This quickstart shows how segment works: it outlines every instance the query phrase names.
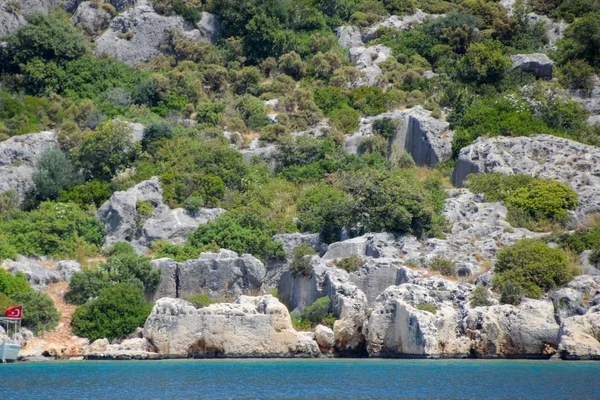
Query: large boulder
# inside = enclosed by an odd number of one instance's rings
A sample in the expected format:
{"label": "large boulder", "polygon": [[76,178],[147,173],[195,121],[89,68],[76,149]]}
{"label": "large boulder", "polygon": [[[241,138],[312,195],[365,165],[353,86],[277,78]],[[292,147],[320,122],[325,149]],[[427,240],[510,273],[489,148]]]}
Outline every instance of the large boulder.
{"label": "large boulder", "polygon": [[208,294],[212,299],[234,298],[243,294],[248,295],[262,292],[266,271],[262,262],[247,253],[241,256],[232,251],[222,249],[217,253],[201,253],[199,258],[178,263],[170,259],[160,259],[152,261],[153,267],[162,271],[162,280],[153,297],[157,299],[162,297],[185,298],[197,294]]}
{"label": "large boulder", "polygon": [[560,327],[559,338],[559,353],[561,358],[571,360],[593,359],[600,360],[600,308],[596,307],[589,310],[585,315],[566,318],[562,323]]}
{"label": "large boulder", "polygon": [[314,357],[320,355],[320,350],[312,334],[294,331],[290,317],[286,307],[271,295],[258,297],[241,296],[236,302],[216,304],[200,309],[194,308],[191,303],[180,299],[163,298],[157,301],[144,326],[144,337],[150,341],[160,354],[185,355],[199,357],[215,356],[228,357]]}
{"label": "large boulder", "polygon": [[58,142],[54,132],[42,132],[42,133],[14,136],[4,141],[0,142],[0,193],[11,190],[16,192],[19,196],[20,201],[24,200],[27,193],[33,187],[33,175],[38,161],[43,153],[49,150],[58,148]]}
{"label": "large boulder", "polygon": [[401,17],[396,15],[392,15],[380,22],[374,25],[367,30],[362,39],[366,42],[368,42],[377,38],[377,32],[379,29],[408,30],[414,27],[414,26],[422,24],[438,16],[429,14],[417,9],[415,13],[411,15],[406,15]]}
{"label": "large boulder", "polygon": [[553,67],[554,63],[545,53],[535,53],[531,54],[519,54],[511,56],[512,66],[513,69],[519,68],[523,71],[534,74],[538,78],[551,80],[553,76]]}
{"label": "large boulder", "polygon": [[477,307],[469,309],[467,314],[463,321],[463,327],[466,334],[471,339],[471,350],[475,355],[483,357],[513,356],[528,357],[547,357],[555,353],[558,345],[558,336],[559,326],[555,321],[553,304],[548,301],[526,299],[517,307],[510,305],[497,305],[486,307]]}
{"label": "large boulder", "polygon": [[521,173],[537,177],[554,179],[566,183],[579,194],[580,206],[577,210],[577,215],[583,222],[588,214],[600,212],[600,148],[593,146],[587,145],[567,139],[546,135],[535,135],[527,137],[512,137],[478,138],[473,144],[462,149],[452,175],[452,181],[455,186],[461,186],[468,175],[472,173],[495,173],[514,174]]}
{"label": "large boulder", "polygon": [[[182,209],[171,209],[162,202],[162,188],[158,179],[154,177],[149,180],[140,183],[126,191],[116,192],[98,210],[96,216],[106,224],[106,237],[104,246],[108,247],[117,242],[129,242],[142,253],[154,240],[168,240],[176,244],[183,244],[186,235],[201,225],[215,219],[226,210],[217,208],[213,209],[203,208],[197,211],[190,211]],[[153,214],[147,218],[137,211],[139,202],[149,202],[154,208]]]}
{"label": "large boulder", "polygon": [[221,25],[217,17],[204,12],[200,22],[196,24],[186,20],[179,16],[164,16],[156,13],[149,0],[139,0],[134,6],[116,17],[111,23],[108,30],[96,40],[97,48],[96,55],[109,55],[132,66],[149,60],[153,57],[164,53],[163,47],[168,43],[169,31],[175,30],[195,41],[202,41],[208,43],[214,43],[221,36]]}
{"label": "large boulder", "polygon": [[346,240],[339,242],[331,243],[328,247],[327,251],[322,259],[327,261],[345,258],[352,256],[357,256],[365,258],[397,258],[400,254],[399,250],[395,247],[396,237],[391,233],[368,233],[362,236]]}
{"label": "large boulder", "polygon": [[72,17],[72,21],[73,25],[81,28],[88,36],[97,36],[107,29],[111,20],[111,15],[96,3],[89,1],[87,1],[80,4]]}
{"label": "large boulder", "polygon": [[355,26],[340,26],[336,31],[338,38],[338,42],[340,46],[348,50],[355,47],[360,47],[364,46],[362,39],[362,34],[360,28]]}
{"label": "large boulder", "polygon": [[61,280],[61,276],[56,272],[48,268],[45,268],[27,259],[23,258],[16,262],[4,262],[0,267],[1,267],[14,274],[20,272],[25,275],[30,286],[34,289],[38,291],[45,289],[47,285]]}

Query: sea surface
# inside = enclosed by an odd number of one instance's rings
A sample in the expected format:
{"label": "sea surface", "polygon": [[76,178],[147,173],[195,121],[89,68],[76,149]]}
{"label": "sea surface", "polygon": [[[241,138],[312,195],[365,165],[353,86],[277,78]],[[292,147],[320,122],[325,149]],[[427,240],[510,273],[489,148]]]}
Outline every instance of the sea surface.
{"label": "sea surface", "polygon": [[600,362],[453,360],[391,360],[335,359],[331,360],[185,360],[96,362],[90,361],[72,362],[22,363],[0,365],[0,399],[171,399],[352,399],[357,398],[392,399],[600,399]]}

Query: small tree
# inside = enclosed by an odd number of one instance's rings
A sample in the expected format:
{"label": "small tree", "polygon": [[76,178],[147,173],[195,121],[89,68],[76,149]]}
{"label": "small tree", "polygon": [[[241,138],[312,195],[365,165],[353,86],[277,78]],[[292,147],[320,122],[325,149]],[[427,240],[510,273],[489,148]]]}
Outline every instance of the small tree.
{"label": "small tree", "polygon": [[79,182],[79,177],[72,165],[71,162],[63,152],[58,149],[49,150],[42,154],[36,166],[36,170],[33,176],[33,180],[35,188],[34,193],[37,200],[42,201],[48,199],[52,200],[56,199],[60,191],[67,189],[75,185]]}
{"label": "small tree", "polygon": [[171,139],[173,136],[173,132],[171,126],[165,122],[163,121],[158,123],[154,123],[150,125],[145,128],[143,134],[143,138],[141,142],[142,149],[147,150],[151,143],[164,139]]}
{"label": "small tree", "polygon": [[484,307],[489,306],[493,303],[489,299],[489,292],[487,288],[482,285],[478,285],[473,291],[470,296],[470,305],[473,307]]}
{"label": "small tree", "polygon": [[128,284],[120,284],[101,290],[97,299],[78,307],[73,315],[72,324],[73,331],[76,335],[87,338],[92,341],[102,338],[115,339],[131,333],[138,327],[142,326],[150,313],[152,306],[146,303],[142,290],[138,287]]}
{"label": "small tree", "polygon": [[302,244],[296,247],[292,252],[292,258],[289,269],[292,274],[297,277],[299,276],[310,277],[313,271],[312,268],[312,256],[316,254],[315,250],[306,243],[302,243]]}

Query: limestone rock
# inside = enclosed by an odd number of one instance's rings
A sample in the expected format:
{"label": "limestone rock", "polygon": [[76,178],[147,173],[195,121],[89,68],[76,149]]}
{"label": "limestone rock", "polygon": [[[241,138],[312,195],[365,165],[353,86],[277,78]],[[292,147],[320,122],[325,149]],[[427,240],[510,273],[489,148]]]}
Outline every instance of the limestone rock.
{"label": "limestone rock", "polygon": [[53,265],[51,268],[59,273],[62,280],[68,282],[75,273],[81,272],[81,266],[79,262],[72,260],[62,260]]}
{"label": "limestone rock", "polygon": [[392,50],[384,45],[377,45],[372,47],[355,47],[350,49],[350,58],[355,64],[357,69],[364,74],[364,80],[361,85],[366,85],[371,86],[375,85],[377,77],[382,74],[382,71],[378,64],[384,61],[388,58],[392,56]]}
{"label": "limestone rock", "polygon": [[362,236],[347,240],[330,244],[327,251],[323,257],[323,260],[332,260],[346,258],[354,255],[359,257],[380,258],[397,258],[400,254],[398,249],[395,246],[395,236],[390,233],[369,233]]}
{"label": "limestone rock", "polygon": [[527,16],[530,23],[542,23],[545,28],[546,37],[548,38],[548,44],[544,47],[543,51],[557,51],[556,42],[563,38],[565,30],[568,28],[569,24],[564,21],[554,21],[544,15],[539,15],[535,13],[528,13]]}
{"label": "limestone rock", "polygon": [[88,36],[96,36],[98,35],[108,28],[111,19],[111,15],[101,7],[91,1],[87,1],[80,4],[72,17],[72,21],[73,25],[81,28]]}
{"label": "limestone rock", "polygon": [[580,206],[577,210],[578,218],[583,222],[588,214],[600,212],[600,148],[549,135],[536,135],[527,137],[512,137],[478,138],[473,144],[462,149],[452,175],[452,181],[455,186],[461,186],[469,173],[500,173],[511,174],[522,173],[533,176],[558,180],[567,184],[579,194]]}
{"label": "limestone rock", "polygon": [[408,30],[417,25],[422,24],[431,19],[437,17],[433,15],[425,13],[418,8],[415,13],[411,15],[406,15],[402,17],[395,15],[390,16],[383,21],[376,24],[369,28],[362,39],[366,42],[373,40],[377,37],[377,32],[380,28],[384,28],[396,30]]}
{"label": "limestone rock", "polygon": [[15,31],[21,26],[25,24],[28,17],[35,13],[39,13],[48,14],[52,8],[60,6],[64,4],[65,0],[16,0],[10,1],[4,0],[0,2],[0,37]]}
{"label": "limestone rock", "polygon": [[103,2],[113,5],[117,11],[122,11],[126,9],[135,5],[136,4],[136,0],[106,0]]}
{"label": "limestone rock", "polygon": [[287,308],[274,297],[268,295],[257,297],[242,296],[234,303],[224,303],[212,305],[201,309],[196,309],[189,302],[178,299],[164,298],[157,301],[144,326],[144,335],[156,348],[160,354],[190,355],[200,357],[213,356],[236,357],[312,357],[320,355],[319,349],[311,334],[298,332],[293,329]]}
{"label": "limestone rock", "polygon": [[[116,17],[111,23],[108,30],[96,40],[97,48],[96,55],[109,55],[132,66],[150,59],[163,53],[162,47],[167,43],[169,31],[173,29],[181,32],[192,40],[213,43],[220,36],[221,28],[220,23],[216,17],[203,12],[202,20],[197,24],[185,20],[180,16],[165,16],[157,14],[148,0],[139,0],[134,6]],[[129,38],[125,37],[130,31],[133,36]]]}
{"label": "limestone rock", "polygon": [[581,293],[571,288],[561,288],[551,293],[550,297],[554,305],[555,315],[556,321],[559,323],[570,317],[577,315],[583,315],[587,311],[587,307],[585,307]]}
{"label": "limestone rock", "polygon": [[322,325],[318,325],[315,329],[314,333],[315,335],[315,339],[321,351],[325,352],[333,350],[335,343],[335,338],[333,330],[326,326]]}
{"label": "limestone rock", "polygon": [[110,342],[105,338],[102,339],[98,339],[91,343],[88,348],[88,352],[93,353],[100,353],[105,352]]}
{"label": "limestone rock", "polygon": [[593,359],[600,359],[600,308],[596,307],[588,311],[585,315],[566,318],[562,323],[560,327],[559,338],[559,351],[561,358],[570,360]]}
{"label": "limestone rock", "polygon": [[553,66],[554,62],[544,53],[535,53],[533,54],[519,54],[511,56],[512,66],[513,68],[519,68],[524,71],[534,74],[537,78],[548,79],[552,79],[553,73]]}
{"label": "limestone rock", "polygon": [[406,278],[401,268],[403,260],[391,258],[381,258],[367,261],[364,266],[356,271],[349,273],[349,278],[361,291],[365,293],[369,307],[373,306],[376,298],[390,286],[402,284]]}
{"label": "limestone rock", "polygon": [[592,123],[600,123],[600,79],[597,75],[593,75],[593,85],[591,91],[588,93],[581,89],[568,89],[567,91],[572,100],[580,104],[585,111],[591,115],[589,122]]}
{"label": "limestone rock", "polygon": [[11,190],[17,192],[21,201],[24,199],[27,193],[33,187],[33,175],[35,171],[35,167],[42,154],[49,150],[58,148],[58,142],[54,132],[44,132],[36,134],[31,134],[14,136],[4,141],[0,142],[0,193]]}
{"label": "limestone rock", "polygon": [[323,243],[320,238],[320,234],[316,233],[292,233],[290,234],[278,234],[273,236],[273,241],[277,242],[281,242],[285,251],[289,255],[287,256],[291,255],[294,249],[302,244],[307,244],[312,248],[318,253],[324,253],[327,249],[327,245]]}
{"label": "limestone rock", "polygon": [[[126,191],[116,192],[98,210],[96,216],[106,224],[106,237],[104,246],[108,247],[119,241],[129,242],[136,248],[142,251],[149,246],[155,240],[168,240],[176,244],[182,244],[187,234],[199,226],[215,219],[226,210],[220,209],[213,209],[203,208],[195,212],[181,209],[170,209],[162,201],[162,188],[158,179],[154,177],[149,180],[140,183]],[[153,214],[144,221],[137,211],[137,202],[150,202],[155,208]]]}
{"label": "limestone rock", "polygon": [[559,327],[555,320],[553,306],[551,302],[539,300],[526,299],[517,307],[510,305],[498,305],[487,307],[478,307],[470,309],[463,321],[464,330],[471,341],[472,351],[479,356],[487,357],[516,355],[523,356],[548,356],[554,353],[558,343],[558,333]]}
{"label": "limestone rock", "polygon": [[364,46],[362,39],[362,34],[359,27],[354,26],[342,26],[337,28],[336,32],[339,40],[338,41],[339,45],[344,48],[349,50],[351,48]]}
{"label": "limestone rock", "polygon": [[61,280],[61,276],[56,272],[50,269],[42,267],[26,259],[13,263],[3,263],[2,267],[14,274],[20,272],[25,275],[30,286],[38,291],[46,288],[48,284],[57,282]]}

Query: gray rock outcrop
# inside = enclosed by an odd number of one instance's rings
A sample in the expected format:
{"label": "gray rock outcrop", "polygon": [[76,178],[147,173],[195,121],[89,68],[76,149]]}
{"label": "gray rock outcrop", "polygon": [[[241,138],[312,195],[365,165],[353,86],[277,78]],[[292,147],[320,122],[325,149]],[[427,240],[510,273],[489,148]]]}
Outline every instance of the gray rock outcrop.
{"label": "gray rock outcrop", "polygon": [[218,253],[201,253],[199,258],[178,263],[170,259],[166,258],[151,261],[154,267],[162,271],[162,281],[153,296],[155,300],[163,297],[184,298],[197,294],[205,294],[214,299],[235,298],[241,295],[257,294],[262,291],[266,273],[263,263],[249,254],[239,255],[233,251],[221,249]]}
{"label": "gray rock outcrop", "polygon": [[384,45],[377,45],[372,47],[354,47],[349,50],[351,59],[355,64],[356,68],[363,73],[364,77],[362,83],[358,86],[366,86],[364,85],[372,86],[376,84],[377,77],[382,74],[383,70],[377,65],[392,56],[392,50]]}
{"label": "gray rock outcrop", "polygon": [[582,89],[568,89],[567,92],[570,95],[572,100],[580,104],[582,107],[590,116],[589,123],[600,123],[600,78],[596,75],[592,76],[593,85],[588,94]]}
{"label": "gray rock outcrop", "polygon": [[98,339],[83,349],[83,355],[85,359],[96,360],[132,360],[155,359],[159,358],[159,354],[155,352],[155,350],[151,343],[145,338],[133,338],[124,340],[120,343],[116,344],[112,344],[106,339]]}
{"label": "gray rock outcrop", "polygon": [[537,177],[554,179],[566,183],[579,194],[580,206],[577,210],[577,215],[582,222],[586,219],[586,215],[600,211],[600,148],[565,139],[548,135],[536,135],[527,137],[497,137],[488,139],[478,138],[473,144],[462,149],[452,175],[452,181],[455,186],[462,185],[466,177],[471,173],[495,173],[514,174],[521,173]]}
{"label": "gray rock outcrop", "polygon": [[111,20],[111,15],[101,7],[91,1],[87,1],[80,4],[72,17],[72,22],[74,26],[79,27],[89,36],[97,36],[107,29]]}
{"label": "gray rock outcrop", "polygon": [[447,122],[431,117],[431,113],[418,106],[407,110],[397,110],[372,117],[361,119],[359,130],[345,139],[344,147],[346,151],[356,154],[360,153],[361,142],[373,135],[373,123],[378,120],[388,118],[396,122],[397,129],[394,137],[390,139],[388,147],[392,158],[397,157],[405,151],[410,154],[417,165],[422,166],[434,166],[441,161],[447,161],[451,155],[451,145],[454,132],[450,130]]}
{"label": "gray rock outcrop", "polygon": [[558,350],[561,358],[571,360],[582,360],[591,359],[600,360],[600,308],[596,307],[581,316],[575,316],[565,319],[560,326],[559,339],[559,346]]}
{"label": "gray rock outcrop", "polygon": [[2,0],[0,3],[0,37],[15,31],[21,26],[25,24],[28,17],[35,13],[39,13],[48,14],[51,9],[57,7],[61,6],[67,1],[63,0]]}
{"label": "gray rock outcrop", "polygon": [[273,241],[277,242],[281,242],[285,251],[289,255],[287,256],[291,255],[294,249],[302,244],[307,244],[314,250],[318,253],[323,254],[327,251],[327,245],[321,241],[320,234],[316,233],[291,233],[289,234],[277,234],[272,237]]}
{"label": "gray rock outcrop", "polygon": [[236,302],[216,304],[200,309],[194,308],[191,303],[180,299],[163,298],[157,301],[144,326],[144,337],[150,341],[160,354],[185,355],[199,357],[213,356],[230,357],[314,357],[321,354],[313,334],[295,331],[292,326],[290,316],[286,307],[271,295],[257,297],[241,296]]}
{"label": "gray rock outcrop", "polygon": [[355,47],[360,47],[364,46],[362,38],[362,34],[360,28],[355,26],[340,26],[336,31],[338,38],[338,42],[340,46],[348,50]]}
{"label": "gray rock outcrop", "polygon": [[165,16],[157,14],[148,0],[139,0],[133,7],[114,18],[109,27],[96,41],[97,47],[96,55],[109,55],[132,66],[149,60],[153,57],[163,53],[163,46],[167,44],[169,31],[176,30],[194,41],[201,41],[213,44],[221,35],[221,24],[215,16],[204,12],[201,21],[197,24],[185,20],[180,16]]}
{"label": "gray rock outcrop", "polygon": [[[190,211],[182,209],[171,209],[162,202],[162,188],[158,179],[154,177],[149,180],[140,183],[126,191],[116,192],[98,210],[96,216],[106,225],[106,237],[104,246],[108,247],[117,242],[129,242],[138,250],[142,252],[155,240],[168,240],[176,244],[182,244],[187,234],[199,226],[215,219],[226,211],[218,208],[213,209],[205,208],[195,211]],[[137,210],[138,202],[150,202],[154,208],[152,215],[145,219]]]}
{"label": "gray rock outcrop", "polygon": [[33,185],[33,175],[38,161],[43,153],[49,150],[58,148],[58,142],[54,132],[42,132],[42,133],[14,136],[4,141],[0,142],[0,193],[11,190],[17,193],[21,202],[24,198]]}
{"label": "gray rock outcrop", "polygon": [[363,41],[368,42],[377,38],[377,32],[379,29],[408,30],[414,27],[414,26],[422,24],[432,19],[437,17],[437,15],[428,14],[419,9],[417,9],[415,13],[411,15],[406,15],[401,17],[396,15],[393,15],[367,29],[363,37]]}
{"label": "gray rock outcrop", "polygon": [[512,66],[513,69],[518,68],[526,72],[532,73],[534,75],[538,78],[550,80],[553,76],[553,67],[554,63],[545,53],[535,53],[533,54],[519,54],[511,56]]}
{"label": "gray rock outcrop", "polygon": [[16,262],[4,262],[1,267],[12,273],[13,275],[19,272],[25,275],[30,286],[37,291],[45,289],[47,285],[61,280],[61,276],[56,272],[48,268],[45,268],[27,259],[23,258]]}
{"label": "gray rock outcrop", "polygon": [[369,233],[362,236],[339,242],[331,243],[328,247],[328,249],[322,259],[327,261],[346,258],[354,255],[365,258],[398,258],[400,254],[399,250],[395,245],[396,237],[390,233]]}
{"label": "gray rock outcrop", "polygon": [[57,272],[60,276],[63,281],[69,282],[72,276],[76,273],[81,272],[81,266],[79,262],[72,260],[62,260],[53,265],[51,268]]}

